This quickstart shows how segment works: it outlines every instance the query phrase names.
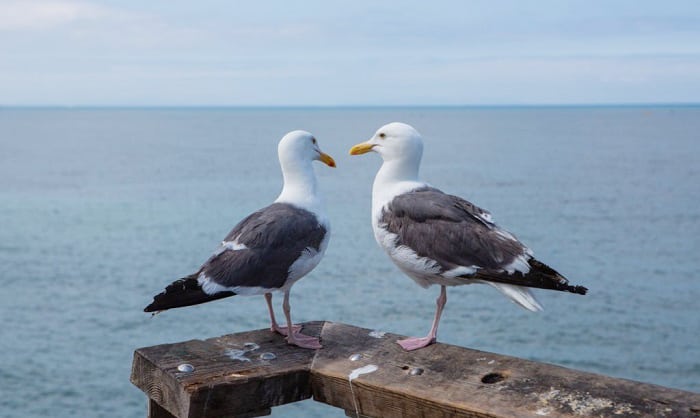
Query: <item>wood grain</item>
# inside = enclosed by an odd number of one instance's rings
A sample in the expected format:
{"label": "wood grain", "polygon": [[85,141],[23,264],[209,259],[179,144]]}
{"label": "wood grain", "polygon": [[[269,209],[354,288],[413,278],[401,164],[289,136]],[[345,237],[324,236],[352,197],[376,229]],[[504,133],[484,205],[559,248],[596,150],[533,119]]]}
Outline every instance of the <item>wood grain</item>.
{"label": "wood grain", "polygon": [[[188,417],[253,416],[266,415],[271,407],[310,398],[309,370],[315,351],[288,346],[282,337],[267,330],[258,330],[203,340],[195,340],[138,349],[134,355],[131,378],[132,382],[167,411],[177,417]],[[305,334],[318,335],[322,323],[304,323]],[[180,372],[177,367],[187,363],[195,368],[192,372]],[[275,359],[266,361],[260,357],[264,353],[274,353]]]}
{"label": "wood grain", "polygon": [[[562,367],[444,344],[435,344],[413,352],[405,352],[394,342],[402,336],[331,322],[304,323],[305,333],[320,336],[325,348],[315,351],[288,346],[281,336],[262,330],[138,349],[135,353],[131,381],[167,412],[179,418],[189,417],[256,416],[268,414],[273,406],[313,398],[317,401],[344,409],[349,416],[382,417],[467,417],[471,418],[532,417],[677,417],[700,418],[700,394],[573,370]],[[178,372],[178,366],[186,363],[193,365],[195,370],[188,373]],[[372,364],[377,370],[358,375],[350,382],[353,371],[372,370]],[[261,353],[274,353],[275,360],[261,360]]]}

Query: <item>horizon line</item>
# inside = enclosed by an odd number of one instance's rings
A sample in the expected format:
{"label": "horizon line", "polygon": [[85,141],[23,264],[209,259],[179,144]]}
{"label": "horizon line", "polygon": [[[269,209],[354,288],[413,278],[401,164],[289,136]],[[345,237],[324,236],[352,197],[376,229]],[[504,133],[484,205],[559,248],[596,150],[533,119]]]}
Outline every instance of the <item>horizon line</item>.
{"label": "horizon line", "polygon": [[202,104],[188,105],[150,104],[146,105],[128,104],[112,104],[108,105],[92,104],[69,105],[65,104],[31,104],[27,105],[5,104],[0,104],[0,110],[9,109],[103,109],[107,110],[112,109],[242,109],[346,109],[395,109],[408,108],[421,109],[436,108],[442,109],[493,108],[558,108],[562,107],[579,108],[608,107],[696,107],[700,106],[700,101],[696,102],[654,102],[632,103],[628,102],[612,103],[550,103],[490,104],[354,104],[332,105],[305,105],[299,104],[277,105],[272,104],[266,105],[238,105],[228,104],[214,105]]}

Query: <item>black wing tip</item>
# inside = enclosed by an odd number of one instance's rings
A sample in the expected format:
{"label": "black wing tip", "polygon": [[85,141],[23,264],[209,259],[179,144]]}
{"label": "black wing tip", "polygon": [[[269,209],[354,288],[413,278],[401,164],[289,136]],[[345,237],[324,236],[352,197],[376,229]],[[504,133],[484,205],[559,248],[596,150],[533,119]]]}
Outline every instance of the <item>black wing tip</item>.
{"label": "black wing tip", "polygon": [[555,270],[538,260],[533,258],[529,260],[529,264],[533,267],[534,270],[541,272],[549,276],[553,276],[557,283],[549,289],[564,291],[582,295],[586,295],[588,290],[586,287],[578,285],[568,285],[569,281],[563,276]]}
{"label": "black wing tip", "polygon": [[236,295],[233,291],[224,291],[212,294],[205,293],[196,279],[197,275],[195,274],[177,280],[166,287],[164,291],[154,297],[152,302],[144,308],[143,312],[156,314],[162,311],[170,309],[195,305]]}
{"label": "black wing tip", "polygon": [[143,312],[148,313],[152,313],[152,315],[155,315],[162,311],[176,307],[178,306],[165,306],[160,299],[159,296],[163,295],[162,293],[157,295],[151,303],[143,309]]}
{"label": "black wing tip", "polygon": [[548,287],[549,289],[573,293],[575,294],[586,295],[588,290],[586,287],[578,285],[569,285],[567,280],[562,276],[558,275],[559,279],[557,283],[555,283],[552,287]]}
{"label": "black wing tip", "polygon": [[583,286],[577,285],[575,286],[569,286],[569,287],[568,291],[572,293],[583,295],[586,295],[588,290],[589,289]]}
{"label": "black wing tip", "polygon": [[152,303],[143,309],[143,312],[149,313],[152,312],[156,312],[159,310],[153,306],[156,303]]}

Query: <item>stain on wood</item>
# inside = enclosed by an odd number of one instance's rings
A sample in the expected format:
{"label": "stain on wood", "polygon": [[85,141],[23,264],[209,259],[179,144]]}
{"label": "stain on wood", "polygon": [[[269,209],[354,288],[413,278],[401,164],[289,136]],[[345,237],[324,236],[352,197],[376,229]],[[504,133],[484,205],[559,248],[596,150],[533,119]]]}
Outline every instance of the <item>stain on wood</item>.
{"label": "stain on wood", "polygon": [[[149,397],[149,417],[251,417],[269,414],[271,407],[310,398],[345,410],[348,416],[383,417],[470,417],[625,417],[685,417],[700,418],[700,394],[569,369],[563,367],[438,343],[417,351],[405,352],[395,342],[400,336],[332,322],[312,322],[304,324],[304,333],[321,337],[324,348],[316,351],[288,346],[282,337],[267,330],[253,331],[204,340],[194,340],[139,349],[135,351],[131,381]],[[177,367],[190,364],[193,371],[182,372]]]}

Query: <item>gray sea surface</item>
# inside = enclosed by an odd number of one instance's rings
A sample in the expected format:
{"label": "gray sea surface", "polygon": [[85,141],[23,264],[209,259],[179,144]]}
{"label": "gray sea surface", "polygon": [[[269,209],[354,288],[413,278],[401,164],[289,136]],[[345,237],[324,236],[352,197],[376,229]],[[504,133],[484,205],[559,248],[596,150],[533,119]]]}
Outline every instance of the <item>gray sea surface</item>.
{"label": "gray sea surface", "polygon": [[[276,152],[278,140],[289,130],[304,129],[316,134],[322,149],[337,159],[337,169],[315,165],[332,225],[332,240],[323,262],[291,290],[294,321],[329,320],[407,335],[424,335],[430,326],[439,288],[421,289],[394,267],[374,242],[370,224],[371,183],[381,161],[377,154],[350,157],[347,150],[393,120],[414,125],[426,139],[421,175],[433,185],[490,210],[496,221],[531,247],[538,258],[590,290],[587,296],[535,290],[546,311],[534,314],[519,308],[488,286],[451,287],[438,338],[443,342],[698,392],[700,382],[700,107],[645,107],[230,109],[0,109],[0,417],[144,417],[147,398],[129,382],[132,355],[135,348],[263,328],[269,325],[263,297],[233,297],[203,305],[164,312],[153,318],[141,310],[168,283],[197,269],[228,231],[247,214],[272,202],[281,190],[281,179]],[[344,417],[343,411],[309,401],[273,409],[273,417]],[[275,296],[279,316],[282,297]]]}

